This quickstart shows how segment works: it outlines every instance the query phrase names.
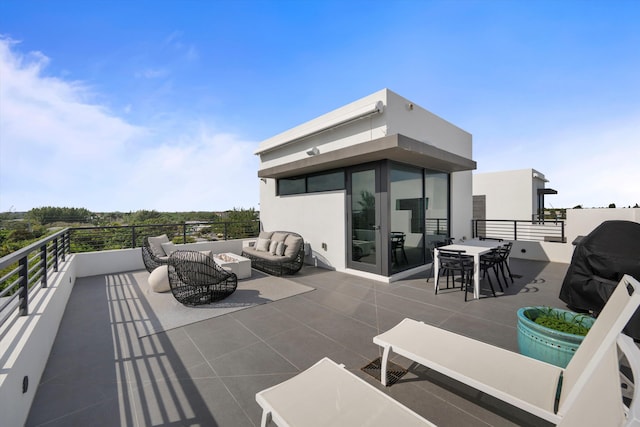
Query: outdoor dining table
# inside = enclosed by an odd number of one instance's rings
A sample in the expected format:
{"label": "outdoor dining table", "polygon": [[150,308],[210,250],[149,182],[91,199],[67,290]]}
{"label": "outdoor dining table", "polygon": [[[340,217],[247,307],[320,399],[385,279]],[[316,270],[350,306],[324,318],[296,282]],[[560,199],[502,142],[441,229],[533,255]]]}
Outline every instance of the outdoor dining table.
{"label": "outdoor dining table", "polygon": [[434,249],[434,286],[438,286],[439,263],[438,250],[449,250],[464,251],[463,255],[473,256],[474,264],[474,299],[479,299],[480,295],[480,256],[486,254],[503,245],[503,242],[492,240],[478,240],[474,239],[459,243],[438,247]]}

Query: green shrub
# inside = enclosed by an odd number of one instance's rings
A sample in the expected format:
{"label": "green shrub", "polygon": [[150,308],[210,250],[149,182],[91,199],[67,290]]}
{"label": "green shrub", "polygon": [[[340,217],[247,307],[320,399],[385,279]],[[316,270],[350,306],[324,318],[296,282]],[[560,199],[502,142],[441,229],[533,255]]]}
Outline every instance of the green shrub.
{"label": "green shrub", "polygon": [[539,309],[535,314],[527,313],[526,314],[528,318],[536,323],[551,329],[566,333],[583,336],[587,335],[590,327],[585,324],[585,320],[590,318],[590,316],[583,314],[560,312],[548,307]]}

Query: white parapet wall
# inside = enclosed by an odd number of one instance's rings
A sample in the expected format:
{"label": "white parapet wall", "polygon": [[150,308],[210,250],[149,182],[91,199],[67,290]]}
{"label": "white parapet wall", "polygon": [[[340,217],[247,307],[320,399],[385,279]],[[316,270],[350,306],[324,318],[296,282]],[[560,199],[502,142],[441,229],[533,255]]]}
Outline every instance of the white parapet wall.
{"label": "white parapet wall", "polygon": [[540,261],[564,263],[570,263],[574,248],[571,243],[548,242],[534,241],[519,241],[513,241],[513,245],[511,253],[511,258],[516,258],[534,261]]}
{"label": "white parapet wall", "polygon": [[640,208],[595,208],[591,209],[567,209],[566,232],[567,240],[570,244],[577,236],[584,236],[588,234],[599,225],[603,222],[609,220],[622,220],[636,222],[640,223]]}
{"label": "white parapet wall", "polygon": [[[84,277],[96,275],[119,273],[130,271],[141,270],[145,268],[142,259],[141,248],[135,248],[131,249],[113,250],[82,253],[76,255],[79,259],[77,270],[77,277]],[[230,252],[240,255],[242,250],[242,244],[243,240],[237,240],[210,241],[175,245],[176,250],[212,251],[216,253]]]}
{"label": "white parapet wall", "polygon": [[76,269],[78,260],[76,255],[70,255],[67,261],[61,265],[59,271],[50,275],[48,286],[35,292],[29,303],[29,314],[25,316],[11,316],[0,328],[0,426],[21,426],[25,424],[45,367],[70,295],[76,280]]}
{"label": "white parapet wall", "polygon": [[530,260],[536,260],[552,262],[570,263],[574,250],[574,246],[572,242],[579,236],[586,236],[603,222],[613,220],[622,220],[636,222],[640,223],[640,208],[596,208],[594,209],[571,209],[567,210],[567,215],[565,231],[566,243],[549,242],[527,241],[521,240],[515,241],[511,254],[512,257]]}

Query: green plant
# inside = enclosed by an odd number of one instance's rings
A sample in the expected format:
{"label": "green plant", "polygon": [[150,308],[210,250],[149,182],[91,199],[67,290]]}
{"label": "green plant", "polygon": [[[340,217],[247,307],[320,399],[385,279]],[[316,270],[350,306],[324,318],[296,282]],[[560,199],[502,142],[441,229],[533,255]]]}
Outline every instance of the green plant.
{"label": "green plant", "polygon": [[591,318],[589,315],[583,314],[564,312],[557,311],[550,307],[539,307],[537,311],[531,311],[524,313],[528,318],[536,323],[551,329],[570,334],[585,336],[589,330],[586,320]]}

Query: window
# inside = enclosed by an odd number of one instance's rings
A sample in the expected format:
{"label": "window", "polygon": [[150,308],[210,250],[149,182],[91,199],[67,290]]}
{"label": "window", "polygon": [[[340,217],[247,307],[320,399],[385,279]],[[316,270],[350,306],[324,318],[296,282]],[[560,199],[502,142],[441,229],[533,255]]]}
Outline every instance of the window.
{"label": "window", "polygon": [[305,176],[290,178],[283,178],[278,180],[278,195],[290,195],[317,192],[339,190],[345,189],[345,175],[344,170],[335,170],[327,172]]}
{"label": "window", "polygon": [[300,178],[294,178],[278,179],[278,194],[283,195],[300,194],[306,192],[305,185],[305,178],[304,177]]}
{"label": "window", "polygon": [[307,192],[311,192],[328,191],[345,189],[345,178],[344,171],[341,170],[336,172],[331,172],[318,175],[309,176],[307,179]]}

